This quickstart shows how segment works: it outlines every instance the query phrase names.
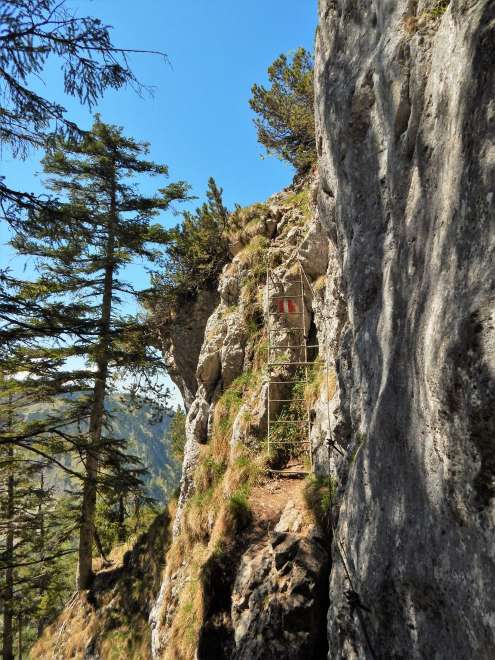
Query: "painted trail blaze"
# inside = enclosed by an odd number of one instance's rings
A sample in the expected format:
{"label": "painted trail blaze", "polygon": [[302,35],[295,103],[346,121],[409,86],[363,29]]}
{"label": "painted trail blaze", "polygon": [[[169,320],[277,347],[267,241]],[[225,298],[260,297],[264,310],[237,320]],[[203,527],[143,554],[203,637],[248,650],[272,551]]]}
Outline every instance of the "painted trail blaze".
{"label": "painted trail blaze", "polygon": [[287,313],[298,313],[298,306],[294,299],[287,298],[277,300],[278,304],[278,310],[280,314]]}

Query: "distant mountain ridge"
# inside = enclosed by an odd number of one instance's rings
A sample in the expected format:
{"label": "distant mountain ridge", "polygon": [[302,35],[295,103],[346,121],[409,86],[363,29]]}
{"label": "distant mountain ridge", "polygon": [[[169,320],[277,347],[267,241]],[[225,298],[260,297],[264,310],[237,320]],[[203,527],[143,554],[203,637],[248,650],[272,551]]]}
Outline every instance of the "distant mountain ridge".
{"label": "distant mountain ridge", "polygon": [[[164,413],[160,419],[156,419],[156,415],[151,405],[146,403],[140,406],[130,400],[130,396],[123,393],[118,393],[107,396],[105,407],[111,414],[111,435],[128,441],[128,449],[129,453],[138,457],[142,462],[146,472],[143,478],[147,494],[155,499],[159,505],[164,505],[179,485],[181,466],[172,455],[170,440],[168,433],[171,420],[174,414],[173,410]],[[57,487],[64,488],[69,485],[70,478],[65,478],[58,469],[51,471],[50,478]],[[42,416],[46,411],[44,404],[35,404],[30,409],[26,417],[35,417]],[[61,460],[64,465],[73,467],[71,456],[65,456]]]}
{"label": "distant mountain ridge", "polygon": [[127,438],[129,451],[139,457],[147,471],[144,480],[149,495],[153,497],[160,503],[164,503],[177,488],[180,478],[181,466],[172,455],[170,440],[168,433],[173,411],[164,414],[160,420],[155,419],[154,412],[150,404],[145,404],[140,407],[131,406],[127,407],[125,401],[125,395],[119,394],[109,396],[107,400],[107,408],[112,414],[112,432],[116,437]]}

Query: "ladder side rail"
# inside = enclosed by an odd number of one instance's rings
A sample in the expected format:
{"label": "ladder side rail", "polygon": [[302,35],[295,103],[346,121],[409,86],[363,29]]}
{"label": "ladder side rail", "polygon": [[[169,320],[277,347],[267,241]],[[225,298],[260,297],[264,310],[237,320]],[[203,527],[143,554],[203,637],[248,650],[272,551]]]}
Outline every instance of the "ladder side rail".
{"label": "ladder side rail", "polygon": [[[272,350],[290,349],[294,349],[303,348],[305,344],[298,344],[296,345],[284,345],[276,346],[272,347]],[[309,345],[305,346],[309,349],[312,348],[319,348],[319,344]]]}
{"label": "ladder side rail", "polygon": [[[304,364],[305,378],[309,383],[308,360],[308,354],[307,343],[308,337],[306,329],[306,321],[304,293],[304,282],[303,275],[305,275],[301,262],[298,259],[301,291],[302,313],[304,333],[304,345],[303,354],[305,365]],[[307,429],[307,435],[309,446],[309,454],[311,469],[313,466],[313,459],[311,443],[311,419],[309,406],[306,402],[305,406]]]}
{"label": "ladder side rail", "polygon": [[[269,364],[271,347],[270,342],[271,333],[270,314],[270,276],[270,269],[269,254],[268,252],[267,263],[266,292],[266,305],[267,339],[267,362]],[[270,371],[267,364],[267,377],[268,381],[267,392],[267,444],[268,456],[270,456],[271,448],[271,415],[270,411],[271,405],[270,395],[271,385],[271,378]]]}

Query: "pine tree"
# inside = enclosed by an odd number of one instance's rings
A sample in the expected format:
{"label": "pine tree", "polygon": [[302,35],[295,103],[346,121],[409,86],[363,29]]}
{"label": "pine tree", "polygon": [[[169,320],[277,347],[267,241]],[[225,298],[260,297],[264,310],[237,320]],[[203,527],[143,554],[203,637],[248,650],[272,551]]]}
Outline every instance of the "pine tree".
{"label": "pine tree", "polygon": [[[65,93],[77,98],[82,104],[91,108],[108,88],[118,89],[128,84],[139,91],[144,89],[127,63],[127,55],[132,52],[150,52],[115,47],[110,36],[111,29],[97,18],[89,16],[78,16],[65,0],[4,0],[0,4],[0,85],[2,89],[0,112],[0,143],[11,150],[14,157],[24,157],[32,147],[44,147],[47,135],[53,131],[74,137],[82,135],[80,129],[66,117],[65,110],[61,104],[44,97],[34,91],[29,84],[32,77],[41,78],[48,59],[54,57],[61,61]],[[40,208],[47,204],[47,200],[7,186],[0,176],[0,211],[5,219],[14,224],[22,219],[24,210]]]}
{"label": "pine tree", "polygon": [[312,55],[303,48],[298,48],[290,61],[285,54],[280,55],[271,65],[268,70],[268,77],[271,84],[270,88],[255,84],[252,88],[251,108],[257,115],[254,121],[257,130],[258,140],[266,149],[269,155],[275,155],[291,163],[300,174],[307,171],[316,160],[316,152],[314,114],[314,65]]}
{"label": "pine tree", "polygon": [[[3,619],[3,660],[12,660],[13,656],[13,621],[14,615],[13,611],[14,597],[14,543],[15,539],[14,524],[14,508],[15,492],[14,469],[14,447],[11,445],[7,447],[6,458],[6,464],[7,468],[5,472],[6,478],[4,482],[6,485],[5,492],[5,516],[6,524],[2,534],[5,538],[5,549],[3,554],[5,563],[5,577]],[[12,426],[12,397],[10,396],[8,401],[9,407],[6,420],[6,425],[9,430]]]}
{"label": "pine tree", "polygon": [[[66,409],[87,418],[88,431],[74,434],[65,429],[57,431],[81,452],[84,468],[78,555],[78,588],[87,589],[91,583],[97,484],[127,492],[139,487],[140,468],[126,452],[124,439],[107,436],[108,416],[105,410],[105,395],[112,375],[124,367],[143,370],[156,367],[156,358],[146,345],[142,326],[136,318],[127,317],[118,311],[123,298],[138,295],[131,285],[119,277],[122,269],[137,258],[153,261],[161,255],[157,246],[167,240],[167,233],[160,225],[151,223],[152,218],[173,203],[187,198],[187,185],[183,182],[171,183],[152,196],[142,196],[131,180],[144,174],[167,176],[167,168],[142,158],[148,147],[124,136],[121,129],[105,124],[97,117],[90,132],[81,141],[59,138],[43,159],[44,171],[51,176],[47,186],[64,200],[56,209],[32,214],[29,222],[12,243],[21,254],[34,255],[38,260],[41,275],[33,287],[50,292],[44,303],[44,317],[54,321],[57,342],[38,348],[38,356],[65,361],[65,370],[54,377],[54,382],[70,383],[79,396],[65,397],[63,402]],[[67,367],[70,362],[79,364],[82,359],[86,360],[86,368]]]}
{"label": "pine tree", "polygon": [[[67,539],[66,518],[61,518],[55,514],[52,488],[45,486],[44,474],[48,467],[47,461],[34,459],[32,455],[13,442],[0,445],[0,599],[3,604],[3,658],[15,657],[14,649],[16,621],[18,644],[22,646],[21,629],[34,630],[28,623],[27,629],[23,622],[36,621],[41,625],[42,611],[39,606],[44,591],[56,569],[56,559],[71,551],[63,541]],[[15,432],[19,410],[25,410],[25,401],[21,393],[14,396],[10,392],[3,400],[3,411],[5,415],[0,424],[1,431]]]}
{"label": "pine tree", "polygon": [[227,233],[230,217],[228,209],[224,206],[222,196],[223,191],[211,176],[208,182],[207,201],[193,213],[183,212],[183,222],[167,232],[166,253],[162,273],[154,273],[153,288],[149,293],[148,306],[165,305],[164,314],[172,313],[175,306],[188,299],[193,299],[200,289],[211,289],[217,286],[219,275],[229,256],[229,243]]}

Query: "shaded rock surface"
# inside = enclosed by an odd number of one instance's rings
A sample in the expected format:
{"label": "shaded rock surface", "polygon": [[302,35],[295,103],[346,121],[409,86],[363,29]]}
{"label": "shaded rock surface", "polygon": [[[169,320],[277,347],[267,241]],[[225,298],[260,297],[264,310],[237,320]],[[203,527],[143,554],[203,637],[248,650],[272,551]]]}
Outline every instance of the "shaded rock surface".
{"label": "shaded rock surface", "polygon": [[[202,571],[208,585],[205,607],[205,621],[200,636],[197,654],[198,660],[242,660],[278,658],[304,659],[309,658],[316,660],[325,658],[327,649],[324,621],[328,598],[327,585],[329,566],[329,556],[324,537],[308,520],[299,497],[298,502],[290,500],[280,515],[279,526],[287,516],[286,509],[297,510],[300,521],[296,532],[271,532],[265,528],[266,520],[258,517],[259,511],[254,512],[256,520],[253,528],[240,535],[227,551],[211,558]],[[300,487],[296,484],[292,491],[296,495]]]}
{"label": "shaded rock surface", "polygon": [[337,528],[361,602],[370,609],[357,613],[346,596],[349,585],[342,562],[334,555],[328,620],[329,658],[491,658],[495,647],[495,545],[494,541],[495,445],[494,283],[495,211],[495,4],[488,0],[473,2],[452,0],[435,13],[430,2],[410,1],[357,3],[347,0],[320,0],[316,64],[317,141],[320,171],[319,213],[336,254],[337,285],[346,301],[347,316],[336,340],[340,424],[339,439],[346,455],[333,454],[333,471],[339,480],[341,501]]}
{"label": "shaded rock surface", "polygon": [[267,543],[252,546],[242,558],[233,591],[232,619],[235,639],[235,650],[231,657],[238,660],[282,658],[297,660],[325,657],[327,645],[324,624],[327,605],[327,580],[329,564],[328,550],[324,546],[324,540],[314,541],[297,534],[274,532]]}
{"label": "shaded rock surface", "polygon": [[199,292],[196,299],[184,302],[176,312],[173,319],[168,318],[159,328],[160,342],[168,374],[181,393],[186,409],[190,407],[196,394],[197,388],[196,372],[199,354],[203,343],[206,324],[218,302],[218,295],[216,291],[203,290]]}

